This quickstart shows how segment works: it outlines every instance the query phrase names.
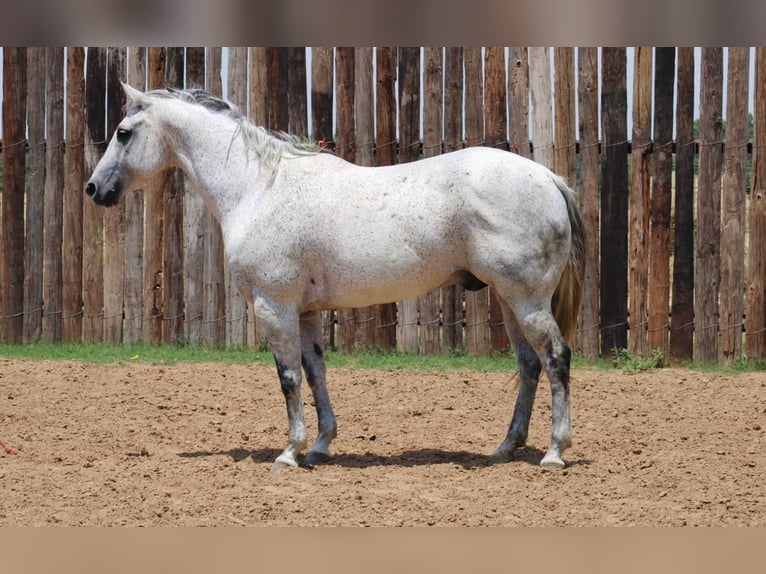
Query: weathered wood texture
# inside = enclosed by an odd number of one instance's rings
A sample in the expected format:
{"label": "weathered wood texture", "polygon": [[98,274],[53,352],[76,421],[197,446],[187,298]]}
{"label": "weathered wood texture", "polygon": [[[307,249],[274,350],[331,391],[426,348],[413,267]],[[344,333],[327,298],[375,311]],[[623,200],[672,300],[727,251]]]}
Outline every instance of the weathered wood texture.
{"label": "weathered wood texture", "polygon": [[[124,343],[129,344],[137,344],[143,340],[143,325],[146,314],[144,306],[144,190],[139,190],[124,191],[124,214],[125,236],[124,263],[124,290],[123,294],[124,310]],[[143,91],[146,87],[147,61],[147,49],[143,47],[129,47],[128,52],[128,60],[127,81],[135,88]]]}
{"label": "weathered wood texture", "polygon": [[554,51],[554,67],[555,77],[554,90],[555,112],[554,167],[555,172],[565,177],[570,187],[575,188],[577,176],[576,171],[576,141],[575,116],[575,84],[574,49],[570,47],[556,47]]}
{"label": "weathered wood texture", "polygon": [[686,360],[692,358],[694,326],[694,305],[693,300],[694,278],[694,88],[694,49],[680,47],[678,51],[677,85],[676,132],[675,208],[673,213],[674,233],[673,275],[670,342],[671,358],[675,360]]}
{"label": "weathered wood texture", "polygon": [[[85,180],[84,151],[85,121],[85,50],[81,47],[69,47],[67,55],[66,130],[65,166],[62,235],[62,315],[61,340],[68,343],[81,341],[82,333],[83,284],[82,280],[83,258],[83,192]],[[128,282],[126,277],[126,284],[140,289],[140,280]],[[142,246],[142,239],[137,245]]]}
{"label": "weathered wood texture", "polygon": [[[342,47],[336,49],[336,79],[335,83],[336,95],[337,136],[335,142],[338,155],[350,162],[354,162],[356,158],[355,131],[354,119],[355,107],[355,48]],[[337,311],[338,333],[338,348],[343,352],[353,352],[356,340],[357,314],[356,309],[342,309]]]}
{"label": "weathered wood texture", "polygon": [[749,48],[729,48],[727,102],[727,119],[722,196],[721,263],[720,305],[721,357],[724,363],[730,364],[739,359],[742,353],[742,337],[744,302],[744,281],[745,233],[746,169],[748,134],[748,94]]}
{"label": "weathered wood texture", "polygon": [[599,317],[600,313],[599,302],[600,275],[599,258],[599,239],[597,231],[600,225],[599,202],[598,106],[598,56],[596,48],[578,48],[578,93],[580,153],[582,165],[582,184],[580,190],[580,206],[583,221],[588,232],[586,236],[585,274],[583,282],[583,299],[581,312],[578,342],[580,351],[589,361],[595,361],[599,355]]}
{"label": "weathered wood texture", "polygon": [[[203,315],[205,232],[204,224],[207,210],[200,196],[192,192],[185,192],[183,198],[183,260],[184,264],[183,285],[185,319],[184,324],[184,336],[190,345],[199,346],[203,343]],[[200,47],[191,47],[187,49],[185,67],[186,79],[185,88],[205,88],[205,49]]]}
{"label": "weathered wood texture", "polygon": [[0,243],[0,316],[0,340],[4,343],[22,343],[24,304],[24,248],[25,244],[24,223],[25,182],[26,162],[25,146],[27,138],[26,131],[27,103],[26,90],[27,48],[3,48],[2,156],[2,211]]}
{"label": "weathered wood texture", "polygon": [[[232,348],[241,348],[246,346],[248,325],[247,302],[232,279],[227,268],[226,271],[226,346]],[[228,99],[242,110],[247,110],[247,103],[248,51],[246,47],[229,48],[228,89]],[[287,110],[278,110],[279,124],[287,128]],[[286,91],[286,84],[283,80],[283,74],[278,76]]]}
{"label": "weathered wood texture", "polygon": [[[312,47],[311,93],[312,113],[311,134],[312,139],[325,145],[329,144],[333,139],[333,49],[326,47]],[[323,333],[323,341],[326,347],[335,349],[336,341],[336,331],[335,318],[336,314],[334,310],[322,311]]]}
{"label": "weathered wood texture", "polygon": [[746,344],[745,349],[749,358],[766,357],[766,249],[762,249],[766,242],[766,48],[760,46],[756,51],[755,62],[756,66],[755,83],[756,100],[755,105],[755,127],[753,188],[750,195],[749,218],[749,233],[748,240],[750,247],[748,259],[748,277],[746,281],[747,302],[746,307]]}
{"label": "weathered wood texture", "polygon": [[[87,343],[98,343],[103,341],[104,321],[104,266],[103,262],[104,246],[103,234],[104,228],[104,210],[98,207],[91,201],[83,201],[83,327],[82,340]],[[87,177],[91,174],[106,147],[105,119],[106,81],[106,48],[88,48],[85,101],[86,106],[85,172]]]}
{"label": "weathered wood texture", "polygon": [[65,143],[64,122],[64,86],[63,81],[65,70],[64,48],[58,47],[48,47],[46,51],[46,97],[48,110],[46,120],[46,176],[44,192],[44,245],[43,268],[43,299],[44,309],[41,336],[45,342],[59,342],[61,338],[62,290],[63,193],[64,187],[64,147]]}
{"label": "weathered wood texture", "polygon": [[[420,85],[421,81],[420,48],[408,48],[398,48],[399,90],[399,162],[403,163],[418,160],[420,152]],[[397,347],[399,351],[414,354],[418,352],[418,299],[410,299],[398,303],[398,316]]]}
{"label": "weathered wood texture", "polygon": [[[377,165],[393,165],[396,161],[396,113],[396,94],[395,90],[397,73],[397,56],[396,49],[392,47],[377,47],[376,52],[376,128],[375,141],[376,161]],[[388,352],[396,349],[397,317],[397,307],[396,303],[377,305],[377,324],[375,345],[380,351]]]}
{"label": "weathered wood texture", "polygon": [[[444,96],[444,152],[458,150],[462,145],[462,124],[463,114],[462,97],[464,84],[463,79],[463,48],[447,47],[445,51],[444,76],[445,91]],[[455,352],[464,350],[463,332],[464,314],[463,306],[464,294],[463,286],[453,285],[441,288],[442,308],[442,340],[444,352]]]}
{"label": "weathered wood texture", "polygon": [[[202,336],[204,345],[208,347],[221,347],[225,345],[226,292],[225,287],[225,271],[222,234],[219,224],[210,212],[206,210],[202,225],[204,236],[203,299],[202,303],[203,325]],[[208,48],[206,52],[206,82],[207,90],[215,95],[222,95],[222,83],[221,72],[222,52],[221,48]]]}
{"label": "weathered wood texture", "polygon": [[[443,141],[442,130],[443,102],[443,87],[442,83],[443,73],[443,48],[427,47],[424,52],[423,100],[423,157],[431,157],[441,154]],[[421,354],[435,355],[439,353],[441,348],[440,341],[441,308],[440,291],[436,290],[418,298],[419,316],[419,350]]]}
{"label": "weathered wood texture", "polygon": [[[161,190],[163,214],[163,266],[162,283],[163,303],[162,332],[163,342],[175,345],[182,343],[184,334],[184,285],[183,202],[185,190],[183,173],[177,169],[168,170]],[[165,72],[165,84],[167,88],[180,89],[184,88],[184,76],[185,70],[184,47],[168,47],[167,52],[167,60]],[[243,345],[239,339],[233,345]],[[237,102],[242,105],[244,97]]]}
{"label": "weathered wood texture", "polygon": [[[507,86],[504,47],[487,47],[485,51],[485,97],[484,104],[485,126],[485,145],[492,147],[508,150],[507,124]],[[501,308],[495,295],[490,287],[489,292],[489,324],[491,345],[493,350],[497,352],[504,352],[508,349],[509,343]]]}
{"label": "weathered wood texture", "polygon": [[[260,325],[231,281],[227,281],[220,228],[196,195],[186,193],[179,172],[163,174],[140,190],[125,192],[122,205],[106,211],[83,199],[83,186],[123,113],[121,79],[139,88],[203,87],[221,96],[226,73],[227,96],[259,125],[319,141],[340,156],[363,165],[389,165],[475,145],[495,146],[538,159],[566,177],[577,190],[586,229],[586,278],[576,347],[591,360],[625,346],[638,355],[659,349],[665,358],[732,362],[766,355],[765,277],[763,196],[766,113],[762,85],[766,76],[763,49],[756,50],[754,87],[747,73],[752,49],[702,49],[702,83],[694,86],[694,48],[622,49],[560,48],[309,48],[257,48],[95,48],[3,49],[2,214],[0,232],[0,340],[14,342],[38,340],[172,343],[264,347]],[[508,348],[500,309],[488,289],[468,293],[456,286],[408,301],[324,314],[325,343],[346,351],[372,347],[430,354],[464,349],[477,356]],[[727,132],[722,129],[723,58],[728,58]],[[755,87],[755,141],[748,142],[748,93]],[[699,143],[693,133],[695,88],[702,96]],[[635,60],[633,78],[628,86],[627,56]],[[700,166],[699,194],[694,189],[696,159]],[[634,94],[632,110],[627,109],[628,89]],[[628,113],[632,114],[632,133],[628,134]]]}
{"label": "weathered wood texture", "polygon": [[630,299],[629,306],[630,352],[641,357],[647,354],[648,250],[648,235],[650,184],[652,81],[652,61],[653,51],[651,47],[639,47],[635,49],[634,69],[632,147],[631,160],[631,184],[629,200],[629,258],[628,262]]}
{"label": "weathered wood texture", "polygon": [[44,234],[44,210],[45,162],[46,71],[45,48],[31,47],[28,51],[27,84],[27,106],[28,140],[29,149],[27,169],[26,202],[23,212],[25,221],[24,310],[23,341],[27,343],[37,342],[41,337],[41,327],[43,301],[42,297]]}
{"label": "weathered wood texture", "polygon": [[[482,60],[480,48],[466,47],[464,51],[465,91],[465,143],[467,147],[479,145],[483,145],[484,141]],[[465,296],[465,334],[466,348],[470,354],[478,356],[487,356],[491,354],[491,339],[489,325],[489,299],[488,288],[477,291],[466,291]]]}
{"label": "weathered wood texture", "polygon": [[669,357],[670,249],[672,198],[673,83],[675,70],[675,48],[660,47],[655,49],[654,108],[653,178],[649,210],[649,236],[648,240],[649,260],[648,314],[648,351],[659,349],[665,359]]}
{"label": "weathered wood texture", "polygon": [[[375,134],[374,127],[373,63],[373,49],[369,47],[355,48],[354,65],[354,86],[355,101],[354,110],[355,132],[355,163],[364,166],[372,166],[374,162]],[[378,312],[375,305],[360,308],[356,310],[356,317],[357,325],[355,335],[355,348],[359,350],[367,350],[374,347],[377,325],[377,318]]]}
{"label": "weathered wood texture", "polygon": [[[124,286],[126,238],[125,218],[126,202],[122,201],[110,209],[104,211],[104,234],[109,240],[104,242],[104,342],[110,344],[120,344],[123,340]],[[126,48],[108,48],[107,53],[108,78],[107,83],[107,117],[106,140],[110,139],[124,113],[124,94],[120,82],[126,80]]]}
{"label": "weathered wood texture", "polygon": [[699,177],[696,206],[696,235],[694,297],[695,334],[694,339],[694,359],[700,361],[712,362],[717,359],[719,328],[718,312],[719,306],[718,301],[720,277],[721,183],[723,146],[722,131],[723,60],[722,48],[703,48],[701,64],[701,89],[699,155]]}
{"label": "weathered wood texture", "polygon": [[[144,211],[145,217],[144,234],[143,277],[144,316],[142,323],[144,332],[143,338],[146,343],[162,343],[162,311],[163,296],[162,292],[163,254],[163,215],[162,186],[164,182],[164,176],[158,176],[144,188]],[[166,52],[165,48],[151,46],[148,50],[147,77],[147,89],[164,88]]]}
{"label": "weathered wood texture", "polygon": [[600,246],[600,274],[603,281],[609,280],[609,289],[600,289],[601,327],[601,355],[610,356],[614,349],[627,348],[627,311],[628,293],[627,270],[628,178],[627,97],[626,76],[627,62],[625,48],[602,48],[602,87],[601,95],[602,117],[602,168]]}

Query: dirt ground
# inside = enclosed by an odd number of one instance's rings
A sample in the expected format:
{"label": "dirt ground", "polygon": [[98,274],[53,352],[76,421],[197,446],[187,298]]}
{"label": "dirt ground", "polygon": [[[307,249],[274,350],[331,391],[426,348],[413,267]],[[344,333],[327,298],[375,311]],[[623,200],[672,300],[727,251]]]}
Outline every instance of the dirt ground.
{"label": "dirt ground", "polygon": [[[634,375],[586,370],[574,370],[572,386],[573,447],[565,454],[566,470],[546,472],[538,467],[550,434],[550,395],[546,379],[541,382],[527,446],[512,463],[490,466],[486,457],[499,443],[507,430],[515,395],[509,375],[496,373],[433,373],[330,369],[330,386],[339,425],[332,463],[320,467],[291,469],[270,476],[270,464],[286,444],[286,413],[273,367],[211,364],[157,365],[130,363],[108,365],[0,359],[0,439],[19,453],[11,456],[0,449],[0,525],[465,525],[469,526],[590,525],[766,525],[766,372],[725,377],[671,368]],[[315,435],[316,418],[307,388],[304,397],[310,441]]]}

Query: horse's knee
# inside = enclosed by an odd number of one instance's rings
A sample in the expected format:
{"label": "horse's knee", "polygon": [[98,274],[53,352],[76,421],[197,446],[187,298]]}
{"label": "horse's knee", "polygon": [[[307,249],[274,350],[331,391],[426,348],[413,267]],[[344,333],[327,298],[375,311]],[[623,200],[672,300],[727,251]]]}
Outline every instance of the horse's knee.
{"label": "horse's knee", "polygon": [[566,344],[562,344],[562,347],[558,353],[549,352],[546,363],[546,370],[553,385],[555,381],[560,381],[564,388],[568,390],[570,377],[571,355],[571,350]]}
{"label": "horse's knee", "polygon": [[287,366],[286,364],[281,361],[279,357],[275,355],[275,361],[281,388],[282,391],[286,399],[290,399],[300,387],[301,381],[300,372]]}
{"label": "horse's knee", "polygon": [[532,348],[526,345],[523,345],[518,348],[516,353],[520,374],[523,378],[527,378],[536,381],[538,380],[542,369],[542,364],[539,358]]}

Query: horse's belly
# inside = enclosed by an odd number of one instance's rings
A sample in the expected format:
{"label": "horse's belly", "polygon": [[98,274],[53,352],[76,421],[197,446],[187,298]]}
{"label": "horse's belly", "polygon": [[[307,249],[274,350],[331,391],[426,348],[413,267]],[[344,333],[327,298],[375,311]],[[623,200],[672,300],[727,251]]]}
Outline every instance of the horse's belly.
{"label": "horse's belly", "polygon": [[391,269],[387,275],[379,270],[370,273],[351,276],[341,273],[320,284],[315,285],[314,293],[308,306],[311,309],[344,308],[352,308],[398,301],[416,297],[432,291],[449,281],[451,274],[448,269],[424,269],[404,271]]}

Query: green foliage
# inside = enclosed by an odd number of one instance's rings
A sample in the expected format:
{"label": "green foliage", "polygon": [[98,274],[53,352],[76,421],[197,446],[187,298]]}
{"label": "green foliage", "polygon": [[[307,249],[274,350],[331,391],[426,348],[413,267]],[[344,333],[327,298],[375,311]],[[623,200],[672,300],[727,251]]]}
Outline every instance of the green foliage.
{"label": "green foliage", "polygon": [[0,357],[19,359],[42,360],[71,360],[104,364],[122,362],[135,362],[154,363],[170,365],[183,362],[217,362],[229,364],[234,363],[274,363],[271,354],[250,349],[208,349],[188,346],[182,339],[175,346],[141,345],[117,346],[94,344],[55,344],[37,343],[29,345],[0,345]]}
{"label": "green foliage", "polygon": [[653,349],[649,356],[644,356],[632,355],[626,348],[614,348],[612,354],[612,367],[620,369],[629,374],[633,374],[662,367],[664,363],[664,353],[659,349]]}
{"label": "green foliage", "polygon": [[[227,364],[260,364],[273,366],[273,357],[268,349],[209,349],[190,346],[186,340],[179,340],[177,345],[150,345],[116,346],[100,344],[57,344],[39,343],[24,345],[12,345],[0,344],[0,358],[36,360],[68,360],[103,364],[132,362],[168,365],[183,363],[205,362]],[[422,356],[371,351],[349,355],[327,350],[326,355],[328,366],[332,368],[359,368],[392,371],[449,372],[461,371],[478,372],[505,372],[511,375],[517,368],[515,356],[501,353],[491,357],[475,357],[461,351],[439,356]],[[576,370],[603,369],[619,369],[627,373],[637,373],[662,367],[665,359],[661,351],[655,350],[647,357],[633,356],[625,349],[615,349],[610,360],[599,360],[595,365],[576,353],[572,358],[572,368]],[[731,365],[684,363],[682,367],[698,371],[739,373],[766,370],[766,358],[749,359],[742,357]]]}

